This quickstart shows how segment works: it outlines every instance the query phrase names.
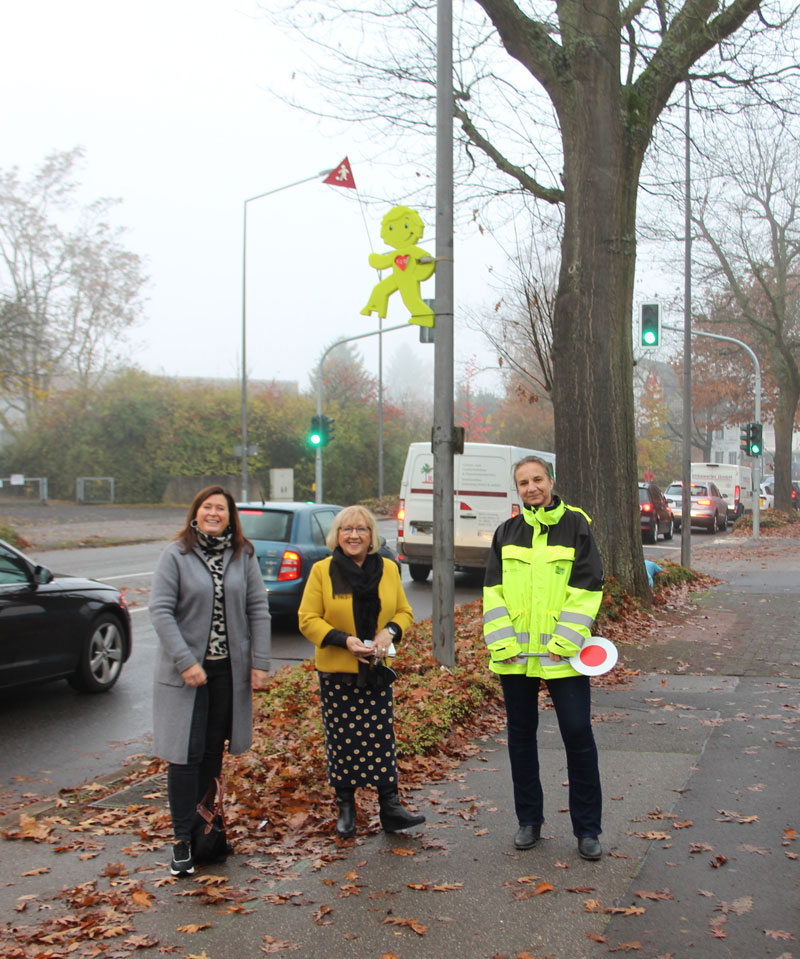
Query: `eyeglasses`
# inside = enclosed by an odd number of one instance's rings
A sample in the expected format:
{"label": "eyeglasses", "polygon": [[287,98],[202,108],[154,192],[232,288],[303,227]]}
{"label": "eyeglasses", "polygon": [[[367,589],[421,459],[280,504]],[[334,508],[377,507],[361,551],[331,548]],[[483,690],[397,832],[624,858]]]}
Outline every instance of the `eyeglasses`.
{"label": "eyeglasses", "polygon": [[340,529],[344,534],[349,535],[355,532],[360,535],[366,535],[369,531],[368,527],[360,526],[356,527],[350,526],[345,526]]}

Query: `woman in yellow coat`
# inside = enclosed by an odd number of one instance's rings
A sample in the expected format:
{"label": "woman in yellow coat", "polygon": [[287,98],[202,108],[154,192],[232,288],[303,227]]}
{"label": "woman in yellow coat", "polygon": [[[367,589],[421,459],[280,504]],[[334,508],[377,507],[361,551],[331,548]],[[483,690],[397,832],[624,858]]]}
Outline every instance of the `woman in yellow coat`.
{"label": "woman in yellow coat", "polygon": [[329,782],[335,790],[339,809],[336,831],[345,839],[355,834],[355,788],[370,786],[378,789],[381,825],[386,832],[394,832],[423,823],[426,817],[409,813],[399,801],[391,685],[374,689],[370,667],[373,657],[386,658],[414,619],[403,589],[397,565],[378,554],[380,543],[374,516],[359,505],[343,509],[335,518],[326,540],[333,554],[312,567],[298,612],[300,631],[317,647],[315,657],[320,683]]}

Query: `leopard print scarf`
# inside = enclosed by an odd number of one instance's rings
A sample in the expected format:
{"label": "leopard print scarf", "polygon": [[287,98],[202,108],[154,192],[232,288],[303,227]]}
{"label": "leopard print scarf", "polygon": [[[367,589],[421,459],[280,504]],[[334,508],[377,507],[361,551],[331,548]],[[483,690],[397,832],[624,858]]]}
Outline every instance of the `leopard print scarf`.
{"label": "leopard print scarf", "polygon": [[231,547],[232,535],[230,527],[220,536],[214,536],[201,532],[194,519],[192,526],[204,559],[212,576],[214,593],[212,617],[208,646],[205,659],[219,660],[229,657],[224,605],[224,549]]}

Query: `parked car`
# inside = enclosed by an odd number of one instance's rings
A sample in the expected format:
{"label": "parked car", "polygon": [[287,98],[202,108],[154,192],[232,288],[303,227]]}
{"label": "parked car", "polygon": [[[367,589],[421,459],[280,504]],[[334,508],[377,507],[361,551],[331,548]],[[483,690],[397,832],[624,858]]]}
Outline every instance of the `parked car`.
{"label": "parked car", "polygon": [[[268,501],[237,504],[244,535],[253,542],[261,573],[268,593],[271,612],[278,615],[296,613],[299,606],[310,569],[316,561],[331,554],[325,540],[336,515],[343,507],[333,504],[318,504],[299,502]],[[383,541],[379,552],[386,558],[397,562],[395,554]]]}
{"label": "parked car", "polygon": [[[711,534],[727,528],[727,502],[715,484],[711,481],[704,483],[691,483],[690,526],[704,528]],[[682,481],[673,481],[667,489],[665,495],[673,511],[676,530],[681,528],[683,517],[682,505],[683,485]]]}
{"label": "parked car", "polygon": [[74,688],[87,692],[105,692],[113,687],[131,653],[132,643],[131,621],[124,596],[116,587],[94,580],[54,573],[0,539],[0,688],[66,678]]}
{"label": "parked car", "polygon": [[655,543],[661,533],[665,540],[671,540],[673,536],[674,522],[672,509],[658,486],[653,483],[639,482],[639,501],[641,532],[645,542]]}
{"label": "parked car", "polygon": [[[770,477],[761,484],[760,508],[770,509],[774,507],[774,478]],[[800,509],[800,482],[792,481],[791,501],[793,509]]]}

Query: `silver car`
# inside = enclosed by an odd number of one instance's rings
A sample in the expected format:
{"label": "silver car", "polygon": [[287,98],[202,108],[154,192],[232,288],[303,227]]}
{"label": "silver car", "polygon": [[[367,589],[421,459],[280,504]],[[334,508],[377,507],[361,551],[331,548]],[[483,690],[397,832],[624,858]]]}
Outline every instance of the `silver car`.
{"label": "silver car", "polygon": [[[708,482],[691,484],[690,526],[703,528],[712,534],[727,528],[727,502],[714,483]],[[682,506],[683,486],[682,481],[673,481],[664,493],[673,511],[675,529],[679,530],[683,520]]]}

